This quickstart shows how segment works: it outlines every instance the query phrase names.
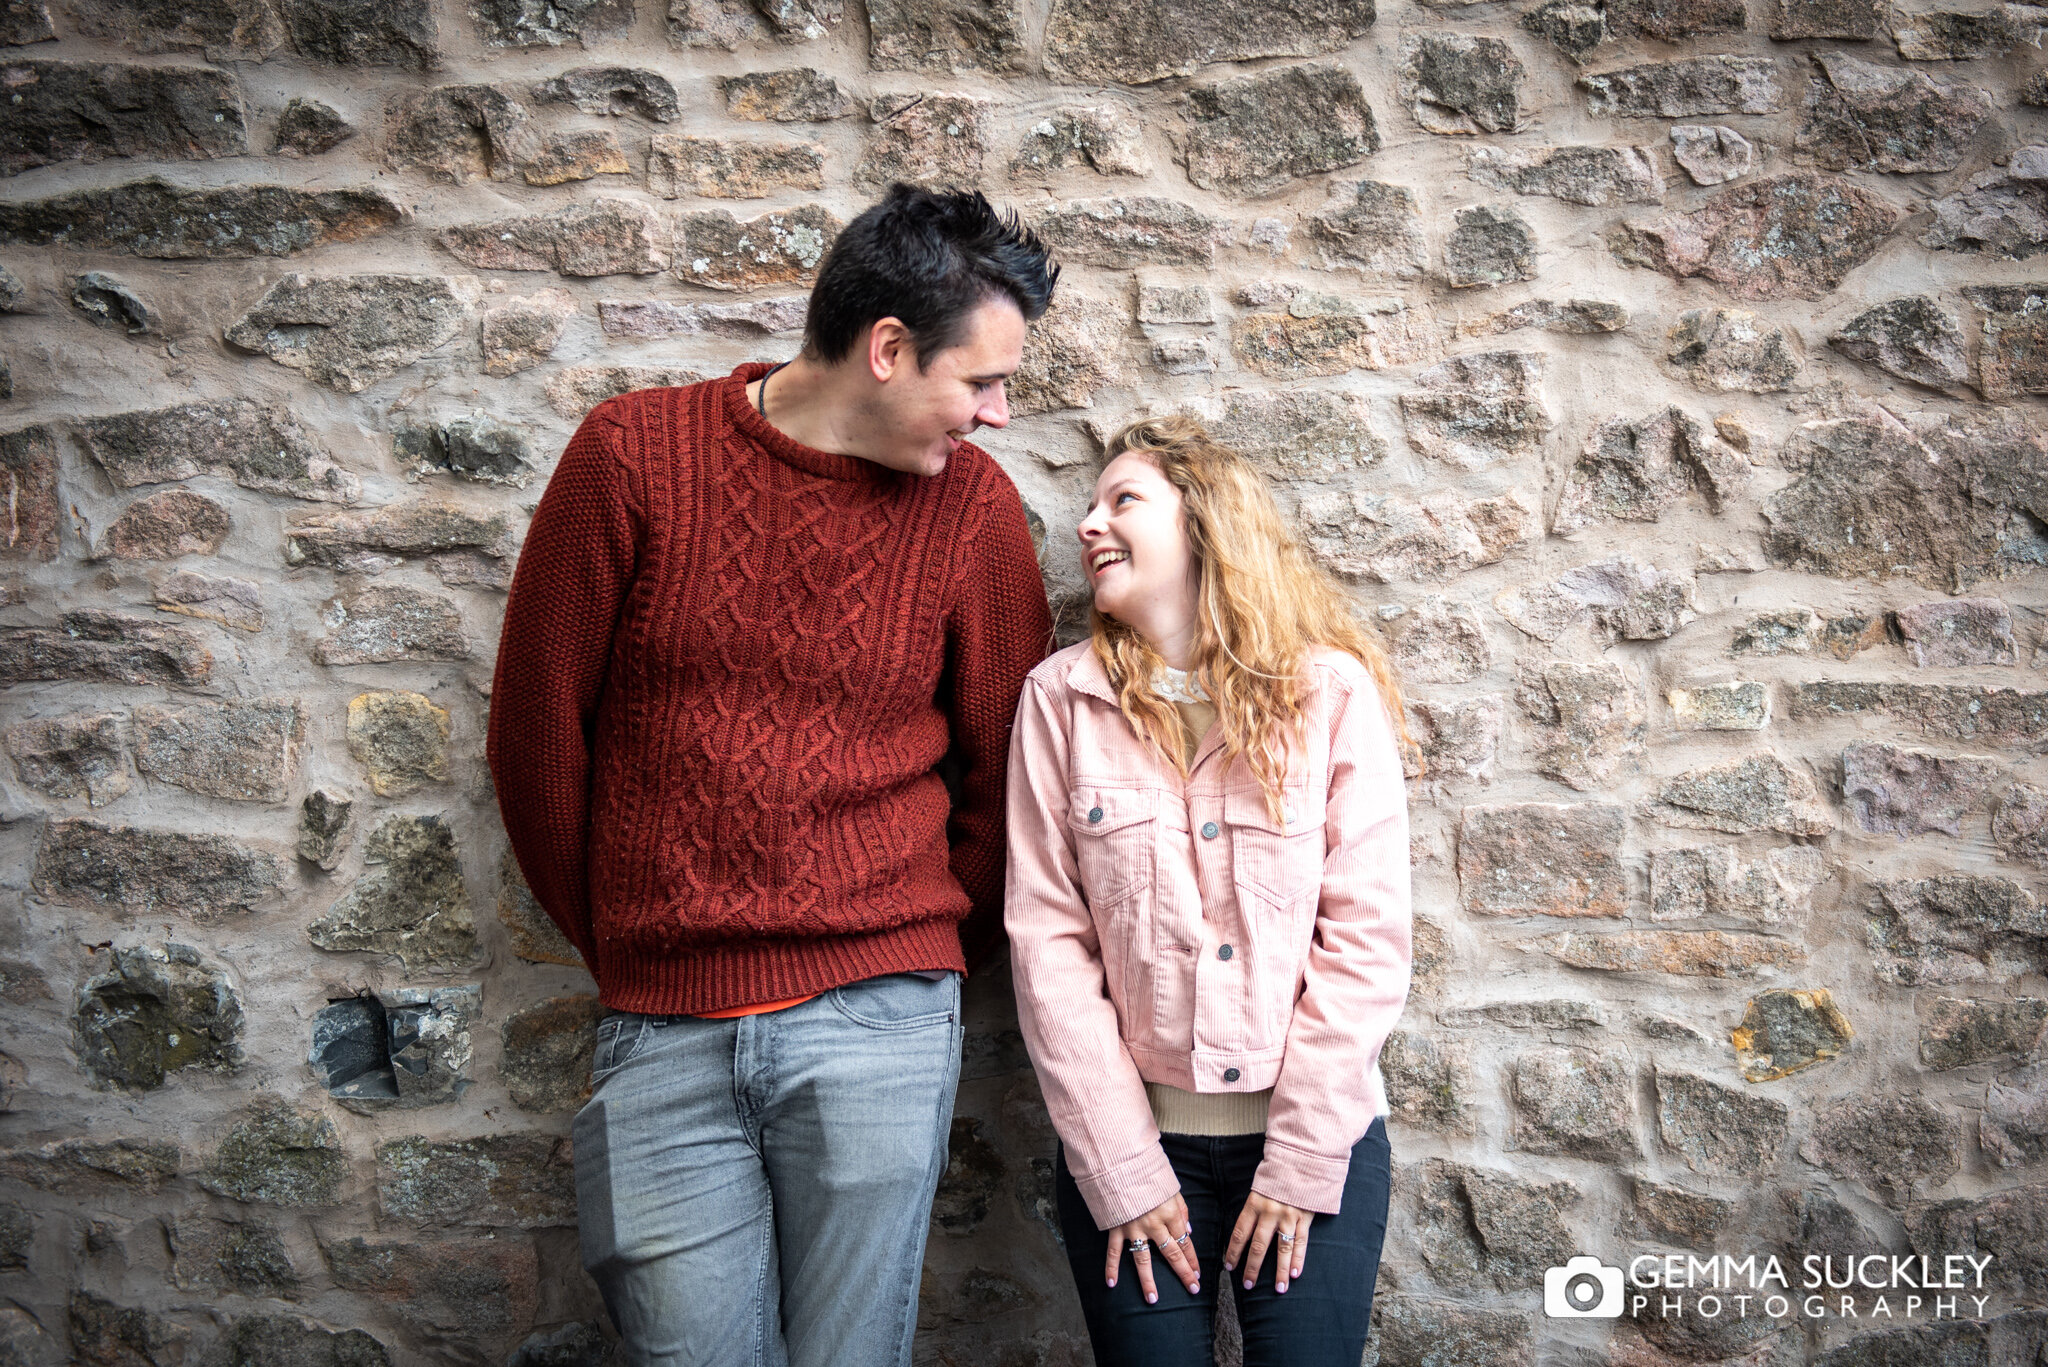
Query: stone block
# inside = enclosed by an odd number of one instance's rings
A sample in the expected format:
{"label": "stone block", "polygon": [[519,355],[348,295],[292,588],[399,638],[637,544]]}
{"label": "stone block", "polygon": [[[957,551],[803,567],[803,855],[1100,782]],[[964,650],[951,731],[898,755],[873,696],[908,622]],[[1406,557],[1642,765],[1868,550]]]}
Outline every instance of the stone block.
{"label": "stone block", "polygon": [[851,176],[855,184],[874,191],[896,182],[941,186],[978,184],[989,148],[988,127],[992,102],[976,96],[927,93],[877,96],[869,105],[869,117],[876,129]]}
{"label": "stone block", "polygon": [[1143,0],[1115,12],[1078,0],[1054,0],[1044,34],[1044,62],[1049,74],[1068,83],[1144,84],[1193,72],[1202,65],[1269,57],[1312,56],[1335,52],[1367,32],[1376,17],[1375,0],[1314,0],[1277,9],[1253,0]]}
{"label": "stone block", "polygon": [[334,1205],[351,1170],[334,1124],[319,1113],[295,1111],[277,1098],[259,1094],[248,1114],[222,1137],[213,1159],[197,1180],[208,1190],[239,1201],[293,1208],[314,1208]]}
{"label": "stone block", "polygon": [[816,190],[824,188],[822,145],[815,143],[771,143],[659,133],[651,137],[648,158],[648,191],[664,199],[690,197],[732,199],[761,199],[781,188]]}
{"label": "stone block", "polygon": [[1624,555],[1574,568],[1551,583],[1505,589],[1494,597],[1494,606],[1510,624],[1532,638],[1551,642],[1576,627],[1586,627],[1611,641],[1665,639],[1695,619],[1692,578],[1680,572],[1666,571]]}
{"label": "stone block", "polygon": [[4,741],[19,780],[29,788],[55,798],[87,797],[91,807],[101,807],[125,794],[130,787],[119,713],[87,713],[18,722],[6,728]]}
{"label": "stone block", "polygon": [[1150,266],[1211,266],[1217,250],[1229,238],[1229,225],[1182,202],[1147,196],[1140,197],[1074,201],[1036,217],[1031,225],[1043,242],[1064,260],[1118,270]]}
{"label": "stone block", "polygon": [[131,503],[111,522],[94,548],[94,559],[167,560],[189,555],[215,555],[227,537],[232,522],[226,508],[212,500],[183,489],[158,492]]}
{"label": "stone block", "polygon": [[1480,1308],[1449,1300],[1427,1299],[1409,1294],[1382,1294],[1375,1297],[1372,1316],[1378,1363],[1386,1367],[1420,1367],[1440,1359],[1469,1367],[1516,1367],[1529,1361],[1534,1350],[1530,1318],[1516,1311]]}
{"label": "stone block", "polygon": [[631,29],[634,11],[632,0],[566,0],[562,3],[535,6],[520,0],[480,0],[470,8],[482,41],[490,47],[559,47],[576,40],[587,47],[606,40],[624,38]]}
{"label": "stone block", "polygon": [[1755,313],[1738,309],[1686,310],[1669,335],[1666,359],[1679,368],[1696,388],[1716,392],[1772,393],[1790,388],[1800,369],[1796,339],[1784,330],[1761,325]]}
{"label": "stone block", "polygon": [[169,944],[112,950],[108,966],[80,983],[73,1022],[74,1044],[82,1067],[97,1086],[143,1092],[163,1085],[169,1074],[191,1066],[224,1073],[241,1066],[244,1018],[238,994],[222,971],[206,965],[191,946]]}
{"label": "stone block", "polygon": [[1470,1133],[1478,1092],[1468,1046],[1460,1042],[1444,1043],[1408,1031],[1396,1030],[1387,1038],[1377,1061],[1384,1081],[1392,1117],[1401,1124],[1432,1130]]}
{"label": "stone block", "polygon": [[1767,830],[1795,836],[1823,836],[1834,829],[1835,821],[1811,777],[1764,751],[1748,757],[1692,770],[1664,782],[1657,795],[1661,807],[1652,814],[1668,824],[1742,833]]}
{"label": "stone block", "polygon": [[1880,980],[1905,986],[2005,981],[2048,967],[2048,916],[2028,889],[2009,879],[1954,873],[1925,879],[1879,879],[1868,885],[1866,936]]}
{"label": "stone block", "polygon": [[388,1304],[396,1319],[414,1334],[432,1340],[461,1342],[497,1360],[531,1329],[540,1298],[538,1259],[531,1240],[513,1237],[376,1241],[354,1237],[323,1242],[322,1249],[336,1287]]}
{"label": "stone block", "polygon": [[1838,351],[1896,377],[1943,392],[1955,391],[1969,381],[1969,363],[1959,318],[1930,295],[1912,295],[1884,302],[1858,315],[1829,337],[1830,344]]}
{"label": "stone block", "polygon": [[1628,327],[1629,317],[1626,308],[1617,303],[1594,300],[1574,299],[1561,302],[1538,298],[1463,325],[1460,330],[1466,335],[1502,334],[1532,327],[1564,335],[1593,335],[1620,331]]}
{"label": "stone block", "polygon": [[1026,70],[1026,23],[1021,0],[996,0],[965,6],[934,0],[868,0],[869,64],[872,70],[941,71],[976,71],[1009,74]]}
{"label": "stone block", "polygon": [[358,130],[330,106],[318,100],[294,96],[281,113],[274,131],[273,154],[294,159],[324,154],[357,134]]}
{"label": "stone block", "polygon": [[1913,663],[1919,667],[1958,667],[1976,665],[2008,665],[2017,663],[2017,645],[2013,633],[2010,608],[2001,599],[1980,597],[1927,602],[1900,608],[1893,615]]}
{"label": "stone block", "polygon": [[947,1235],[962,1236],[973,1234],[988,1216],[990,1203],[1001,1187],[1005,1166],[982,1121],[963,1116],[954,1116],[950,1129],[947,1166],[943,1170],[933,1204],[932,1219]]}
{"label": "stone block", "polygon": [[328,567],[345,574],[378,574],[411,558],[443,559],[453,553],[472,551],[491,559],[504,560],[511,552],[509,520],[504,512],[482,515],[441,499],[419,499],[362,511],[315,514],[286,524],[284,554],[287,565]]}
{"label": "stone block", "polygon": [[1400,97],[1411,106],[1418,125],[1436,134],[1468,134],[1518,131],[1529,115],[1521,96],[1528,71],[1507,44],[1497,39],[1462,34],[1418,33],[1403,36],[1399,71]]}
{"label": "stone block", "polygon": [[1500,1172],[1432,1157],[1396,1175],[1396,1189],[1416,1192],[1414,1216],[1415,1249],[1438,1284],[1456,1290],[1507,1289],[1541,1275],[1542,1269],[1562,1263],[1575,1250],[1575,1240],[1564,1222],[1564,1213],[1581,1199],[1580,1190],[1569,1181],[1531,1182]]}
{"label": "stone block", "polygon": [[571,967],[583,967],[582,957],[537,902],[520,871],[512,852],[508,849],[500,860],[496,905],[499,918],[506,930],[514,954],[525,961],[560,964]]}
{"label": "stone block", "polygon": [[1789,1133],[1789,1110],[1782,1102],[1726,1087],[1700,1077],[1659,1068],[1654,1070],[1659,1136],[1666,1149],[1680,1156],[1694,1173],[1733,1177],[1752,1177],[1771,1172],[1780,1163]]}
{"label": "stone block", "polygon": [[1919,1096],[1855,1097],[1818,1107],[1809,1132],[1798,1148],[1802,1159],[1845,1179],[1861,1184],[1894,1209],[1903,1207],[1921,1186],[1938,1186],[1960,1172],[1963,1154],[1963,1124],[1956,1115],[1932,1101]]}
{"label": "stone block", "polygon": [[95,326],[123,331],[132,336],[162,332],[161,316],[127,285],[107,273],[92,270],[70,278],[68,283],[70,301],[79,314]]}
{"label": "stone block", "polygon": [[477,948],[474,924],[452,831],[440,816],[390,816],[379,823],[365,843],[366,872],[326,914],[308,924],[308,936],[318,948],[336,951],[355,950],[395,955],[410,970],[459,967],[473,959]]}
{"label": "stone block", "polygon": [[1271,194],[1307,177],[1355,165],[1380,149],[1382,140],[1358,79],[1336,64],[1310,64],[1278,68],[1240,79],[1192,86],[1181,103],[1189,124],[1182,157],[1191,183],[1225,195],[1254,196]]}
{"label": "stone block", "polygon": [[1627,1056],[1608,1057],[1587,1049],[1551,1048],[1524,1052],[1512,1059],[1509,1090],[1513,1109],[1513,1148],[1525,1153],[1559,1155],[1625,1164],[1641,1156],[1635,1137],[1634,1074]]}
{"label": "stone block", "polygon": [[261,631],[265,624],[262,589],[252,581],[223,576],[211,576],[183,570],[171,570],[152,577],[151,584],[155,605],[159,610],[213,622],[247,632]]}
{"label": "stone block", "polygon": [[1404,682],[1429,684],[1464,683],[1492,669],[1493,660],[1486,630],[1474,606],[1433,595],[1390,619],[1383,617],[1380,629],[1388,644],[1390,657]]}
{"label": "stone block", "polygon": [[[553,271],[564,276],[586,278],[622,274],[648,275],[668,270],[671,260],[669,227],[659,215],[642,205],[619,199],[593,199],[546,213],[447,227],[436,236],[440,245],[463,263],[485,270]],[[657,133],[656,140],[671,136]]]}
{"label": "stone block", "polygon": [[1730,1035],[1745,1080],[1754,1083],[1773,1081],[1838,1057],[1846,1049],[1855,1032],[1827,989],[1772,989],[1749,1000],[1742,1024]]}
{"label": "stone block", "polygon": [[1736,1208],[1735,1202],[1691,1191],[1678,1186],[1659,1183],[1637,1176],[1631,1181],[1632,1207],[1637,1218],[1654,1233],[1695,1248],[1711,1248],[1722,1230],[1731,1224]]}
{"label": "stone block", "polygon": [[745,0],[671,0],[666,14],[669,47],[693,52],[720,49],[729,52],[771,39],[792,43],[820,39],[829,33],[844,17],[844,0],[777,0],[773,4],[757,5]]}
{"label": "stone block", "polygon": [[2004,858],[2048,867],[2048,790],[2029,784],[2015,783],[2001,792],[1991,823],[1991,835]]}
{"label": "stone block", "polygon": [[1986,11],[1932,11],[1913,13],[1894,11],[1890,14],[1888,28],[1901,57],[1908,61],[1937,61],[1970,60],[2001,56],[2010,51],[2018,39],[2018,25],[2001,9]]}
{"label": "stone block", "polygon": [[1595,207],[1624,203],[1656,204],[1663,203],[1663,179],[1649,150],[1639,147],[1574,146],[1518,148],[1480,146],[1469,154],[1466,175],[1481,184],[1522,194],[1553,197],[1574,204]]}
{"label": "stone block", "polygon": [[510,180],[521,164],[540,154],[542,135],[524,107],[491,85],[468,84],[396,91],[386,103],[384,164],[391,170],[420,170],[437,180],[462,185],[479,178]]}
{"label": "stone block", "polygon": [[1781,42],[1807,38],[1827,38],[1866,42],[1876,35],[1880,7],[1876,0],[1772,0],[1768,30],[1770,37]]}
{"label": "stone block", "polygon": [[1808,845],[1774,848],[1755,860],[1743,860],[1734,847],[1717,845],[1655,851],[1650,857],[1651,919],[1657,921],[1684,920],[1708,917],[1735,919],[1761,927],[1803,926],[1811,911],[1811,891],[1827,878],[1821,853]]}
{"label": "stone block", "polygon": [[567,1114],[576,1111],[589,1096],[597,1025],[605,1013],[595,995],[579,994],[548,999],[510,1015],[503,1026],[501,1073],[515,1104],[521,1110],[544,1114]]}
{"label": "stone block", "polygon": [[1369,273],[1412,279],[1420,276],[1428,263],[1427,241],[1414,192],[1405,187],[1369,180],[1331,182],[1329,203],[1308,220],[1308,234],[1325,269],[1356,268]]}
{"label": "stone block", "polygon": [[529,1229],[575,1225],[575,1184],[568,1140],[529,1131],[437,1142],[420,1135],[388,1141],[377,1148],[377,1181],[380,1206],[387,1217],[429,1224]]}
{"label": "stone block", "polygon": [[1933,830],[1960,837],[1962,817],[1986,804],[2001,767],[1994,760],[1970,757],[1949,757],[1882,743],[1865,743],[1843,752],[1843,793],[1852,815],[1862,830],[1906,836]]}
{"label": "stone block", "polygon": [[139,706],[134,712],[136,765],[145,776],[209,796],[239,801],[279,802],[284,800],[294,751],[303,731],[303,716],[296,702],[279,700],[222,703],[194,703],[172,708]]}
{"label": "stone block", "polygon": [[411,365],[460,336],[480,291],[473,277],[367,274],[322,278],[294,274],[283,277],[225,331],[226,341],[243,350],[269,356],[272,360],[338,392],[353,394]]}
{"label": "stone block", "polygon": [[1022,415],[1093,406],[1092,396],[1099,389],[1123,384],[1129,376],[1123,360],[1124,340],[1132,321],[1125,306],[1092,296],[1062,291],[1026,336],[1018,369],[1011,378],[1008,390],[1011,412]]}
{"label": "stone block", "polygon": [[1478,1006],[1440,1010],[1437,1014],[1443,1024],[1456,1028],[1506,1027],[1510,1029],[1556,1031],[1580,1031],[1603,1027],[1607,1024],[1605,1012],[1598,1002],[1555,998],[1490,1002]]}
{"label": "stone block", "polygon": [[659,123],[674,122],[682,113],[673,84],[659,72],[644,68],[617,66],[588,66],[574,68],[533,84],[528,95],[534,104],[566,103],[586,114],[615,117],[637,116]]}
{"label": "stone block", "polygon": [[103,824],[87,820],[57,819],[46,823],[37,852],[33,883],[39,894],[59,900],[92,902],[127,913],[184,915],[203,925],[250,912],[285,885],[285,870],[275,855],[222,836]]}
{"label": "stone block", "polygon": [[1631,679],[1619,663],[1584,665],[1563,661],[1533,662],[1525,658],[1517,663],[1516,703],[1530,724],[1536,771],[1581,792],[1607,788],[1619,769],[1636,767],[1645,750],[1646,726],[1640,682]]}
{"label": "stone block", "polygon": [[167,1317],[139,1307],[127,1307],[82,1289],[72,1290],[66,1308],[72,1363],[85,1367],[125,1367],[129,1364],[168,1367],[183,1362],[191,1344],[191,1331]]}
{"label": "stone block", "polygon": [[1118,101],[1095,105],[1063,106],[1029,127],[1009,166],[1012,180],[1023,181],[1082,166],[1102,176],[1149,176],[1153,165],[1142,122],[1133,108]]}
{"label": "stone block", "polygon": [[1433,359],[1441,353],[1442,337],[1429,310],[1394,298],[1355,298],[1325,294],[1295,294],[1284,311],[1241,314],[1232,326],[1232,350],[1241,366],[1272,378],[1301,378],[1342,374],[1352,369],[1379,370]]}
{"label": "stone block", "polygon": [[1609,241],[1617,259],[1680,279],[1703,277],[1741,300],[1818,299],[1830,292],[1885,244],[1900,216],[1898,209],[1878,195],[1838,178],[1801,172],[1746,182],[1721,191],[1697,208],[1652,220],[1624,222]]}
{"label": "stone block", "polygon": [[179,186],[153,176],[118,185],[78,189],[43,199],[14,201],[0,206],[0,242],[34,245],[62,244],[75,249],[113,251],[157,259],[235,259],[289,256],[327,243],[352,241],[395,227],[409,218],[408,212],[388,195],[373,189],[311,190],[281,185]]}
{"label": "stone block", "polygon": [[1444,277],[1452,288],[1491,287],[1535,277],[1536,243],[1532,227],[1516,210],[1503,206],[1481,206],[1458,210],[1445,246]]}
{"label": "stone block", "polygon": [[787,122],[825,122],[850,116],[856,109],[855,103],[833,78],[813,68],[793,68],[721,78],[719,84],[729,116],[743,120]]}
{"label": "stone block", "polygon": [[605,174],[625,175],[632,171],[616,133],[609,129],[567,131],[548,135],[537,153],[520,166],[521,176],[528,185],[551,186],[592,179]]}
{"label": "stone block", "polygon": [[413,477],[423,478],[446,473],[469,482],[523,489],[536,473],[524,426],[503,422],[482,412],[440,423],[401,426],[394,435],[393,453]]}
{"label": "stone block", "polygon": [[5,544],[0,546],[0,559],[50,561],[57,556],[59,548],[60,507],[58,489],[58,459],[54,429],[44,425],[36,425],[0,434],[0,494],[8,510]]}
{"label": "stone block", "polygon": [[1539,352],[1501,351],[1454,356],[1422,372],[1415,378],[1419,389],[1401,394],[1400,404],[1410,445],[1422,453],[1460,470],[1475,470],[1536,455],[1556,420],[1544,403],[1541,388],[1545,358]]}
{"label": "stone block", "polygon": [[1472,915],[1623,916],[1628,902],[1627,877],[1619,856],[1627,822],[1623,809],[1615,803],[1568,804],[1518,803],[1493,806],[1467,806],[1462,813],[1457,846],[1457,867],[1463,908]]}
{"label": "stone block", "polygon": [[[1982,1284],[1986,1290],[2014,1298],[2021,1305],[2037,1301],[2048,1280],[2048,1249],[2040,1232],[2048,1225],[2048,1184],[2035,1183],[1974,1197],[1913,1203],[1903,1212],[1906,1231],[1914,1253],[1933,1259],[1954,1255],[1989,1257]],[[2039,1336],[2022,1351],[2038,1354]],[[2025,1317],[2038,1323],[2037,1315]]]}
{"label": "stone block", "polygon": [[26,59],[8,64],[11,111],[0,133],[0,176],[12,176],[34,167],[70,161],[96,162],[111,157],[142,157],[163,160],[202,160],[243,155],[249,150],[241,98],[232,74],[208,68]]}
{"label": "stone block", "polygon": [[1666,694],[1677,730],[1762,730],[1770,720],[1769,694],[1766,684],[1754,681],[1732,681],[1724,683],[1703,685],[1688,689],[1671,689]]}
{"label": "stone block", "polygon": [[2037,752],[2048,747],[2048,692],[1986,687],[1827,681],[1794,685],[1790,692],[1790,715],[1799,719],[1872,715],[1891,719],[1936,739],[2010,746]]}
{"label": "stone block", "polygon": [[1490,783],[1501,742],[1504,709],[1499,696],[1453,701],[1407,700],[1406,715],[1414,752],[1404,760],[1408,778],[1422,776],[1438,782],[1469,778]]}
{"label": "stone block", "polygon": [[1712,931],[1581,932],[1569,931],[1520,942],[1524,948],[1542,953],[1569,967],[1613,973],[1659,973],[1676,976],[1748,979],[1769,971],[1800,965],[1805,959],[1804,951],[1791,941],[1760,935]]}
{"label": "stone block", "polygon": [[1766,56],[1718,55],[1651,63],[1578,77],[1578,85],[1587,91],[1587,104],[1590,114],[1658,118],[1681,118],[1725,114],[1771,114],[1784,109],[1784,97],[1775,60]]}
{"label": "stone block", "polygon": [[85,420],[79,427],[81,443],[114,484],[123,489],[211,475],[254,490],[322,502],[354,503],[362,494],[359,477],[341,466],[307,434],[290,407],[244,399],[221,399]]}
{"label": "stone block", "polygon": [[715,290],[744,290],[773,285],[810,285],[821,259],[844,224],[820,205],[808,205],[770,213],[742,223],[723,210],[685,215],[676,221],[674,258],[677,279]]}
{"label": "stone block", "polygon": [[322,619],[330,633],[313,647],[313,659],[324,665],[350,665],[407,660],[464,660],[471,654],[460,609],[454,601],[443,595],[396,585],[373,584],[352,589],[322,605]]}
{"label": "stone block", "polygon": [[1753,145],[1737,131],[1724,125],[1679,124],[1669,130],[1674,158],[1696,186],[1718,185],[1739,179],[1756,168],[1757,158]]}
{"label": "stone block", "polygon": [[1316,559],[1341,577],[1385,583],[1440,581],[1482,565],[1493,564],[1536,538],[1538,511],[1531,496],[1517,487],[1496,498],[1461,501],[1438,497],[1425,504],[1393,496],[1370,495],[1355,491],[1305,496],[1297,508],[1303,537]]}
{"label": "stone block", "polygon": [[1937,80],[1926,74],[1863,62],[1838,52],[1816,52],[1813,57],[1818,73],[1809,87],[1795,146],[1825,170],[1904,173],[1952,171],[1962,163],[1993,108],[1989,92],[1961,81]]}
{"label": "stone block", "polygon": [[1998,1077],[1989,1084],[1978,1126],[1979,1145],[1987,1158],[2001,1169],[2037,1163],[2048,1155],[2048,1066],[2036,1061]]}
{"label": "stone block", "polygon": [[296,1300],[302,1283],[276,1226],[260,1220],[229,1220],[193,1212],[164,1218],[163,1229],[170,1257],[169,1282],[177,1289],[191,1291],[231,1291],[246,1296]]}
{"label": "stone block", "polygon": [[283,8],[293,47],[305,59],[345,67],[381,66],[423,72],[439,69],[442,63],[433,11],[428,0],[292,0]]}
{"label": "stone block", "polygon": [[223,1367],[390,1367],[391,1357],[383,1344],[362,1329],[333,1331],[288,1315],[262,1314],[237,1317],[217,1341],[216,1349]]}
{"label": "stone block", "polygon": [[2012,999],[1960,998],[1937,995],[1920,1020],[1919,1059],[1929,1069],[1946,1070],[1997,1059],[2028,1056],[2038,1049],[2048,1025],[2048,1000],[2026,997]]}
{"label": "stone block", "polygon": [[1976,174],[1962,187],[1932,202],[1934,219],[1921,240],[1927,248],[2013,260],[2028,259],[2048,249],[2048,151],[2038,145],[2021,148],[2005,168],[1990,168]]}

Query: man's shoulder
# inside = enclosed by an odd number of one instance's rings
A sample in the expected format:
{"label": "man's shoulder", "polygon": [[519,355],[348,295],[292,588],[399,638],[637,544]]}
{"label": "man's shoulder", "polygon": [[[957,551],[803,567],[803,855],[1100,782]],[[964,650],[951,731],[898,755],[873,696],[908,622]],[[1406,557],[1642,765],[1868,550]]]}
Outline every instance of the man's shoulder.
{"label": "man's shoulder", "polygon": [[596,420],[623,427],[641,427],[650,422],[672,421],[682,412],[715,401],[717,387],[728,377],[716,377],[686,385],[654,386],[634,390],[605,399],[590,410],[584,421]]}

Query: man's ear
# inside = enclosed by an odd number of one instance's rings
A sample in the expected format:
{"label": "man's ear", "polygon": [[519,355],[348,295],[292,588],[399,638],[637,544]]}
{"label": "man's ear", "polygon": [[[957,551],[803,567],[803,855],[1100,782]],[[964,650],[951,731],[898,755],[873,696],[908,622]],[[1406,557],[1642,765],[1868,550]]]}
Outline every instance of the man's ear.
{"label": "man's ear", "polygon": [[867,360],[871,373],[878,383],[886,383],[903,366],[916,364],[910,331],[897,317],[887,316],[872,324],[867,337]]}

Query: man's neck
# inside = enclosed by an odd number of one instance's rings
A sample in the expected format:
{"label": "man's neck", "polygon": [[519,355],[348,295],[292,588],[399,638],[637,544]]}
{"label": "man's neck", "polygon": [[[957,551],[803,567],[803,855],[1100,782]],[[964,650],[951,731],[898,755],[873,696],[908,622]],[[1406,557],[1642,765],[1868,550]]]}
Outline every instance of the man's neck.
{"label": "man's neck", "polygon": [[748,385],[746,396],[772,427],[800,445],[836,454],[865,457],[868,435],[857,396],[851,393],[841,367],[819,365],[800,354],[793,361]]}

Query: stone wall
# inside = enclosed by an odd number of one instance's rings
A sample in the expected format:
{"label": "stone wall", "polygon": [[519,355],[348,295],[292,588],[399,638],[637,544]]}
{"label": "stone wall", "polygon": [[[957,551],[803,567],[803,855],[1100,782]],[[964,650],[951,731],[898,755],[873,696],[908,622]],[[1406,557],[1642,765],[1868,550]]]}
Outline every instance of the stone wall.
{"label": "stone wall", "polygon": [[[603,396],[791,354],[812,269],[837,227],[894,177],[980,186],[1036,222],[1066,264],[1057,308],[1036,329],[995,451],[1048,531],[1047,580],[1070,637],[1084,620],[1071,542],[1103,435],[1136,411],[1191,408],[1257,457],[1306,540],[1382,625],[1410,690],[1418,954],[1412,1007],[1386,1052],[1397,1176],[1373,1353],[1382,1364],[2033,1362],[2048,1294],[2048,1062],[2034,1063],[2048,1017],[2048,690],[2048,459],[2037,396],[2048,392],[2048,76],[2038,55],[2048,10],[1885,11],[1868,0],[1388,0],[1029,0],[13,0],[0,13],[0,461],[8,523],[0,595],[0,886],[0,1363],[588,1363],[602,1351],[599,1306],[577,1267],[567,1124],[587,1085],[592,984],[511,873],[480,750],[501,597],[526,519],[576,420]],[[969,1055],[926,1275],[920,1361],[1042,1367],[1088,1360],[1050,1209],[1051,1134],[999,972],[971,985]],[[1639,1252],[1995,1254],[1982,1327],[1858,1313],[1547,1319],[1541,1273],[1577,1250],[1616,1262]]]}

